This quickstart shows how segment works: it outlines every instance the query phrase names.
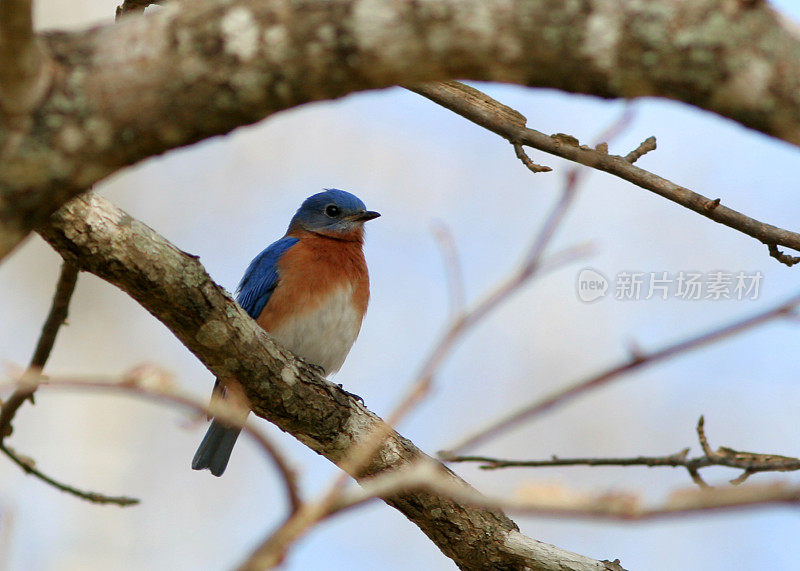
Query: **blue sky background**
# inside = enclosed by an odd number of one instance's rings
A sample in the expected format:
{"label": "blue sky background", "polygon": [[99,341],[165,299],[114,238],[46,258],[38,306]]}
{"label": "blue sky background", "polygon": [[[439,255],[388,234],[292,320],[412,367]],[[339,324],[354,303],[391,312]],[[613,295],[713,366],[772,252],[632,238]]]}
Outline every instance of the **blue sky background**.
{"label": "blue sky background", "polygon": [[[366,250],[372,278],[372,301],[362,332],[336,382],[364,397],[370,409],[385,415],[401,395],[448,317],[448,302],[441,256],[430,229],[435,220],[449,225],[459,248],[468,298],[473,300],[515,266],[559,193],[567,163],[531,150],[532,159],[554,167],[554,173],[533,175],[520,164],[506,142],[410,92],[392,89],[308,106],[121,172],[96,190],[200,259],[217,282],[232,291],[251,258],[283,233],[290,216],[305,197],[328,185],[353,191],[384,216],[370,224]],[[649,350],[763,309],[800,290],[799,269],[778,264],[760,243],[606,174],[591,173],[550,251],[590,241],[597,253],[529,285],[463,340],[441,371],[434,393],[399,429],[431,454],[509,409],[623,359],[631,341]],[[189,462],[206,427],[169,408],[107,395],[45,391],[18,415],[11,445],[36,459],[40,468],[78,486],[142,497],[142,506],[125,509],[89,505],[42,485],[8,463],[0,463],[0,511],[11,524],[7,569],[226,569],[240,561],[283,516],[287,507],[274,475],[253,444],[240,441],[223,479],[189,470]],[[711,445],[796,456],[800,393],[795,355],[800,333],[797,322],[776,322],[726,342],[624,378],[479,448],[480,453],[521,458],[665,454],[696,445],[694,426],[703,413]],[[651,134],[658,138],[658,150],[642,159],[639,165],[763,221],[797,231],[800,208],[795,189],[800,151],[717,117],[670,101],[642,100],[630,128],[610,148],[623,155]],[[800,557],[800,519],[786,507],[639,523],[591,522],[515,516],[523,533],[597,559],[620,558],[626,569],[790,569]],[[183,389],[205,399],[214,379],[160,323],[115,288],[89,275],[81,275],[68,326],[62,333],[47,369],[53,374],[115,375],[144,361],[171,369]],[[286,569],[454,569],[453,564],[396,511],[379,502],[321,525],[292,550]],[[587,265],[611,277],[622,271],[762,271],[761,296],[756,301],[606,300],[584,305],[575,294],[576,274]],[[0,345],[5,363],[27,363],[46,314],[60,260],[39,238],[32,238],[0,267]],[[510,494],[530,484],[555,483],[586,491],[635,490],[654,501],[691,482],[683,471],[664,469],[583,468],[482,472],[466,465],[454,469],[482,491]],[[547,133],[565,132],[587,143],[622,111],[623,103],[508,86],[482,85],[487,92],[526,115],[530,126]],[[97,1],[78,4],[54,1],[37,3],[40,27],[78,26],[110,19],[115,4]],[[337,470],[291,438],[261,422],[301,473],[303,486],[313,495],[325,489]],[[705,472],[710,482],[723,483],[737,473],[717,468]],[[753,481],[799,481],[795,474],[754,476]],[[800,6],[787,0],[776,4],[797,19]]]}

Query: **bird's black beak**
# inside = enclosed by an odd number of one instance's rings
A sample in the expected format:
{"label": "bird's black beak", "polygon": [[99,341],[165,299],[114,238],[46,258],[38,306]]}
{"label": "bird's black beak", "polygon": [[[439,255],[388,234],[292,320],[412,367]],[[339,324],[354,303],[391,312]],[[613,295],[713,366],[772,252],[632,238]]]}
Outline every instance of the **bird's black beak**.
{"label": "bird's black beak", "polygon": [[365,222],[376,218],[381,216],[381,214],[375,211],[363,211],[357,213],[353,215],[351,219],[355,221]]}

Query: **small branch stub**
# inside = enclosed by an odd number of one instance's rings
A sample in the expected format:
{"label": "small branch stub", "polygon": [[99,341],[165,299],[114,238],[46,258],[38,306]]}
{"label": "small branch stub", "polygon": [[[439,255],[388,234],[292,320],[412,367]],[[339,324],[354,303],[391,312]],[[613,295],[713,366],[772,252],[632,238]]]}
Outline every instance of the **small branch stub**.
{"label": "small branch stub", "polygon": [[645,140],[635,149],[626,155],[623,159],[632,164],[636,162],[640,158],[646,154],[656,149],[656,139],[654,136],[650,136]]}
{"label": "small branch stub", "polygon": [[548,172],[552,171],[552,168],[547,166],[534,163],[526,153],[522,145],[518,143],[512,143],[515,150],[516,155],[521,161],[531,172],[535,173]]}
{"label": "small branch stub", "polygon": [[778,246],[774,243],[769,243],[767,244],[770,256],[776,259],[780,262],[790,267],[800,262],[800,257],[796,256],[792,256],[784,253],[779,250]]}

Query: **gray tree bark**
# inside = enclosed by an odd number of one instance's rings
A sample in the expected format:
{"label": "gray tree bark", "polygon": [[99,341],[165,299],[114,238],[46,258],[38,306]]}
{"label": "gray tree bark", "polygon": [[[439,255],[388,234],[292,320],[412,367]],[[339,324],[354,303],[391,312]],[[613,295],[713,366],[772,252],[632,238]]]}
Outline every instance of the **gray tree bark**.
{"label": "gray tree bark", "polygon": [[151,156],[216,135],[301,104],[394,85],[456,78],[496,81],[609,97],[661,96],[676,99],[709,110],[796,145],[800,143],[800,32],[763,2],[738,0],[585,0],[581,1],[513,0],[489,3],[479,0],[418,0],[414,2],[385,2],[381,0],[202,0],[169,5],[155,13],[123,17],[118,24],[71,33],[51,33],[41,38],[47,60],[49,88],[23,123],[4,121],[0,129],[0,258],[67,200],[117,170]]}

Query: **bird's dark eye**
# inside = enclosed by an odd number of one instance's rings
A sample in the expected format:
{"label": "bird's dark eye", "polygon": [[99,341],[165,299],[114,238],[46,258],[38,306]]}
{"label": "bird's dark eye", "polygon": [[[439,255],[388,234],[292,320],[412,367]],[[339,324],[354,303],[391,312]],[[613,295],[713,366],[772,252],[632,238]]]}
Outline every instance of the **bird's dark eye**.
{"label": "bird's dark eye", "polygon": [[331,204],[325,207],[325,214],[330,217],[333,218],[337,217],[340,213],[341,211],[339,207],[333,204]]}

